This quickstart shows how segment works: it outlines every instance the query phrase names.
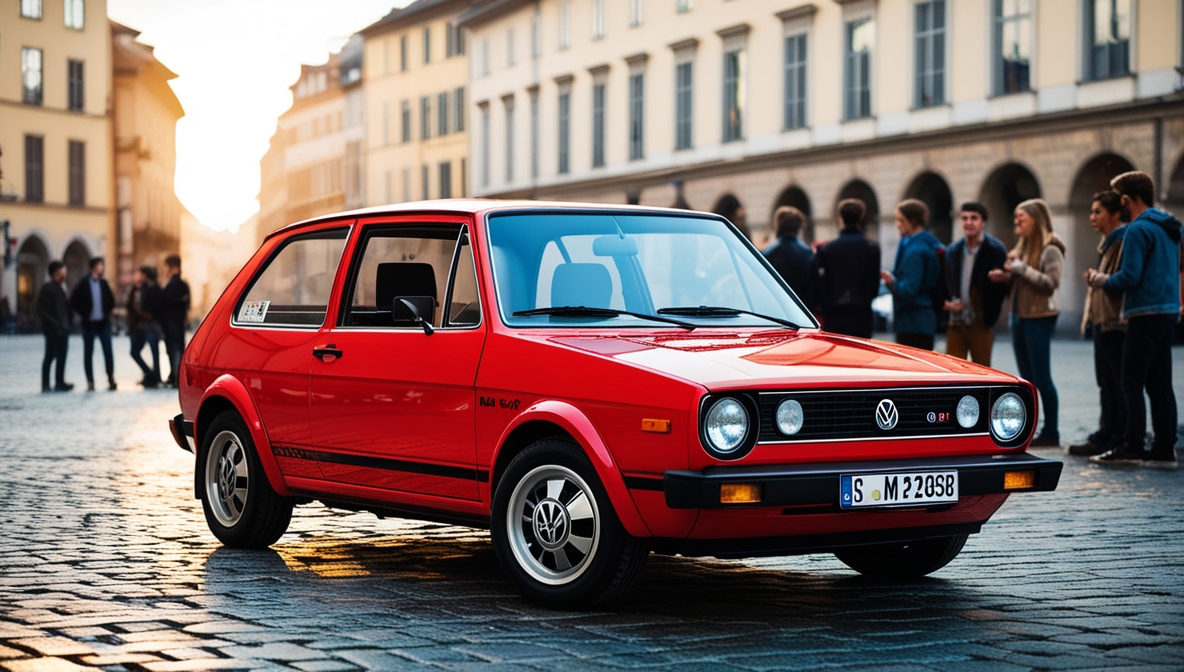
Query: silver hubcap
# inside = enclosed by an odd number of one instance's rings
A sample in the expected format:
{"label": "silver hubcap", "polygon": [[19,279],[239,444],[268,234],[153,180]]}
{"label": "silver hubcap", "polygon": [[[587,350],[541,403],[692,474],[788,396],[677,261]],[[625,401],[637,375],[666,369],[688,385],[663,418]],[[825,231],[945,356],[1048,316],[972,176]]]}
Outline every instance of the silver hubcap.
{"label": "silver hubcap", "polygon": [[512,550],[520,566],[537,581],[552,585],[563,585],[576,579],[586,570],[597,549],[600,537],[600,517],[595,499],[587,483],[578,475],[566,467],[547,465],[532,470],[516,486],[511,496],[507,516],[507,525]]}
{"label": "silver hubcap", "polygon": [[215,517],[222,526],[233,527],[241,519],[248,495],[249,472],[247,455],[238,436],[232,431],[224,431],[216,435],[209,450],[205,467],[205,486],[208,503]]}

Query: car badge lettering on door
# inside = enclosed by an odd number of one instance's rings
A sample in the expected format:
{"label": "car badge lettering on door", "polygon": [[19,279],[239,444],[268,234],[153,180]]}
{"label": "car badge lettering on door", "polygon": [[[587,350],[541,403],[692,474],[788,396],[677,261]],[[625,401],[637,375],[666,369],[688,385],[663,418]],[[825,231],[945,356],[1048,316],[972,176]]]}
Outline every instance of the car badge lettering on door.
{"label": "car badge lettering on door", "polygon": [[880,401],[877,406],[875,416],[877,424],[882,430],[891,430],[897,425],[899,417],[898,412],[893,401],[889,399],[885,399]]}

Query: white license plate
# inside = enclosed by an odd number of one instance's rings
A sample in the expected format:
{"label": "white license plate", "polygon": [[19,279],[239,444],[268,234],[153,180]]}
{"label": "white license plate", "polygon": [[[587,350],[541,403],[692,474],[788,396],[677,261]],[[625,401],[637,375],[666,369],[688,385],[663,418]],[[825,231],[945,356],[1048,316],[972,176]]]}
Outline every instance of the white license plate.
{"label": "white license plate", "polygon": [[958,499],[958,472],[938,472],[840,475],[840,508],[861,508],[924,505],[939,503],[956,503]]}

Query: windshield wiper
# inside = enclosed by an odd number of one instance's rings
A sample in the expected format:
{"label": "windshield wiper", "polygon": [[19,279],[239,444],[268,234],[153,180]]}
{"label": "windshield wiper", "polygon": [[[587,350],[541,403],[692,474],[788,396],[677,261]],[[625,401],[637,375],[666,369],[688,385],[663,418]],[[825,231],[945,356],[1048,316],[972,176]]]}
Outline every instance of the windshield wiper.
{"label": "windshield wiper", "polygon": [[680,320],[659,316],[605,308],[578,306],[556,306],[517,311],[511,314],[516,317],[538,316],[542,315],[562,317],[577,317],[610,318],[624,315],[647,320],[673,324],[688,330],[694,330],[697,326]]}
{"label": "windshield wiper", "polygon": [[685,306],[683,307],[669,307],[660,309],[656,311],[659,315],[676,315],[680,316],[713,318],[714,317],[734,317],[742,314],[756,317],[770,321],[795,330],[800,329],[800,326],[788,320],[741,309],[719,306]]}

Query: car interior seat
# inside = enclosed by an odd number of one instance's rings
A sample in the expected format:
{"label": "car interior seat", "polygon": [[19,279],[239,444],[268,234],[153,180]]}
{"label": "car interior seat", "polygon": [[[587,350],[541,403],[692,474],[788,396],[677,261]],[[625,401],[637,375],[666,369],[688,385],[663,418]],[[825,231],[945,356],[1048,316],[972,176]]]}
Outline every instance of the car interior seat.
{"label": "car interior seat", "polygon": [[596,263],[565,263],[556,267],[552,277],[551,290],[551,306],[580,306],[594,308],[610,308],[612,293],[612,280],[606,267]]}
{"label": "car interior seat", "polygon": [[[438,305],[435,271],[430,264],[419,262],[388,262],[377,265],[375,283],[376,308],[380,310],[389,310],[395,297],[413,296],[432,297],[434,307]],[[434,325],[438,324],[433,311],[432,321]]]}

